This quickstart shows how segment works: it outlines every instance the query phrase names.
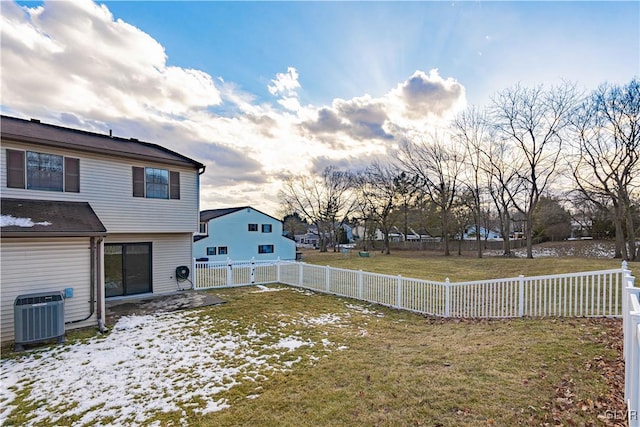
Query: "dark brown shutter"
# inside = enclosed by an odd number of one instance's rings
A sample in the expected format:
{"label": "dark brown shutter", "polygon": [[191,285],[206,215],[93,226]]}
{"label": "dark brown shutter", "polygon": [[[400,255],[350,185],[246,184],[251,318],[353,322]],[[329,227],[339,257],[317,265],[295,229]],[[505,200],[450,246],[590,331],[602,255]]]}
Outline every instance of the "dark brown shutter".
{"label": "dark brown shutter", "polygon": [[6,151],[7,159],[6,157],[7,167],[7,188],[25,188],[25,151],[20,151],[7,149]]}
{"label": "dark brown shutter", "polygon": [[133,197],[143,197],[145,196],[144,192],[145,188],[145,169],[141,167],[136,167],[132,167],[133,185]]}
{"label": "dark brown shutter", "polygon": [[180,176],[179,172],[173,171],[169,171],[170,177],[170,199],[180,199]]}
{"label": "dark brown shutter", "polygon": [[78,158],[74,158],[64,157],[65,181],[65,192],[80,192],[80,181],[79,160]]}

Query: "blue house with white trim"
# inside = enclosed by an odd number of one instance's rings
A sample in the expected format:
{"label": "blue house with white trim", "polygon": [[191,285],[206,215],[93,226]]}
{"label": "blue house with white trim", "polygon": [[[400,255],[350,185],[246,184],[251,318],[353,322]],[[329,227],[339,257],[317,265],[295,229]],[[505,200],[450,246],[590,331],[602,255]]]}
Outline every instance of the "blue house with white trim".
{"label": "blue house with white trim", "polygon": [[193,251],[194,257],[201,259],[206,258],[210,261],[226,261],[228,257],[233,260],[249,260],[253,258],[257,260],[275,260],[279,258],[283,260],[294,260],[296,255],[295,241],[283,236],[283,222],[269,215],[248,206],[242,207],[207,210],[200,212],[200,224],[199,233],[194,236]]}

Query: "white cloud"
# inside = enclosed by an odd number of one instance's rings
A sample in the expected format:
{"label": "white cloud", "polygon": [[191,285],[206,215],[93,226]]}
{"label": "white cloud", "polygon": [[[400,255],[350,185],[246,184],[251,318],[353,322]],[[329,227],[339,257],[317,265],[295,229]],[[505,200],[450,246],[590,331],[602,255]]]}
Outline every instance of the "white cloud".
{"label": "white cloud", "polygon": [[278,73],[275,79],[271,80],[272,84],[268,86],[268,89],[271,94],[275,96],[279,95],[290,96],[297,94],[295,91],[301,87],[298,81],[298,74],[297,70],[293,67],[288,67],[287,72],[285,73]]}
{"label": "white cloud", "polygon": [[447,117],[465,104],[465,89],[454,79],[443,79],[435,69],[428,74],[418,71],[382,96],[374,98],[366,94],[350,99],[336,99],[329,105],[303,105],[300,100],[301,86],[297,69],[291,66],[271,79],[266,89],[276,98],[268,104],[227,79],[212,76],[204,71],[171,65],[163,46],[143,31],[113,16],[107,7],[84,0],[75,2],[46,2],[43,7],[30,8],[4,2],[1,11],[0,41],[2,49],[2,69],[1,84],[3,113],[38,118],[43,121],[105,133],[112,129],[115,136],[132,137],[160,144],[205,163],[208,167],[202,178],[202,209],[249,204],[274,215],[278,207],[277,195],[282,176],[307,172],[321,163],[358,164],[372,156],[385,155],[402,138],[415,134]]}
{"label": "white cloud", "polygon": [[2,5],[2,64],[3,68],[2,87],[3,103],[17,110],[31,109],[35,102],[45,108],[68,112],[74,112],[101,118],[123,116],[131,118],[148,119],[166,116],[185,116],[195,109],[220,104],[220,95],[210,76],[200,71],[167,66],[164,48],[149,35],[121,20],[115,20],[105,5],[100,6],[86,0],[75,2],[52,2],[37,8],[20,7],[11,2]]}

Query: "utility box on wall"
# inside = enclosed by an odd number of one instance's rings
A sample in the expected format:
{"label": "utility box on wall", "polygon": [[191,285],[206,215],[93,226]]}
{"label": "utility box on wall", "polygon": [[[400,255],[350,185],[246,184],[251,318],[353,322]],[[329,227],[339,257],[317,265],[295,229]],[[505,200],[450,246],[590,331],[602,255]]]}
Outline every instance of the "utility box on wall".
{"label": "utility box on wall", "polygon": [[64,342],[64,335],[65,331],[64,320],[64,294],[60,291],[20,295],[15,299],[14,306],[15,348],[16,352],[22,350],[24,344],[28,344],[46,341],[50,339],[56,338],[58,343]]}

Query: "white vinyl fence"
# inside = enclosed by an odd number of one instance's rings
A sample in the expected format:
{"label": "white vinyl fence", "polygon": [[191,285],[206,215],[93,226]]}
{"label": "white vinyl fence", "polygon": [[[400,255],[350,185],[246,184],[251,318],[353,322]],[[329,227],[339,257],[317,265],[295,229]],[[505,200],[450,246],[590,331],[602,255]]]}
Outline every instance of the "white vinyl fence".
{"label": "white vinyl fence", "polygon": [[635,287],[634,278],[624,261],[621,269],[530,277],[520,276],[511,278],[463,282],[439,282],[321,266],[297,262],[272,261],[268,262],[247,261],[239,262],[229,261],[222,263],[194,261],[194,289],[207,289],[260,284],[280,283],[324,293],[347,297],[424,314],[445,317],[502,318],[515,317],[574,316],[587,317],[623,317],[625,372],[625,398],[627,402],[629,427],[640,427],[640,288]]}
{"label": "white vinyl fence", "polygon": [[623,268],[626,285],[625,285],[623,299],[623,323],[624,341],[623,354],[625,362],[625,399],[627,403],[629,427],[640,427],[640,288],[635,288],[635,279],[627,268],[626,263],[623,263]]}
{"label": "white vinyl fence", "polygon": [[623,269],[529,277],[522,276],[510,278],[464,282],[439,282],[321,266],[297,262],[274,261],[268,262],[249,261],[239,262],[229,261],[220,263],[194,261],[194,289],[206,289],[257,284],[280,283],[425,314],[446,317],[471,317],[494,318],[533,316],[622,316]]}

